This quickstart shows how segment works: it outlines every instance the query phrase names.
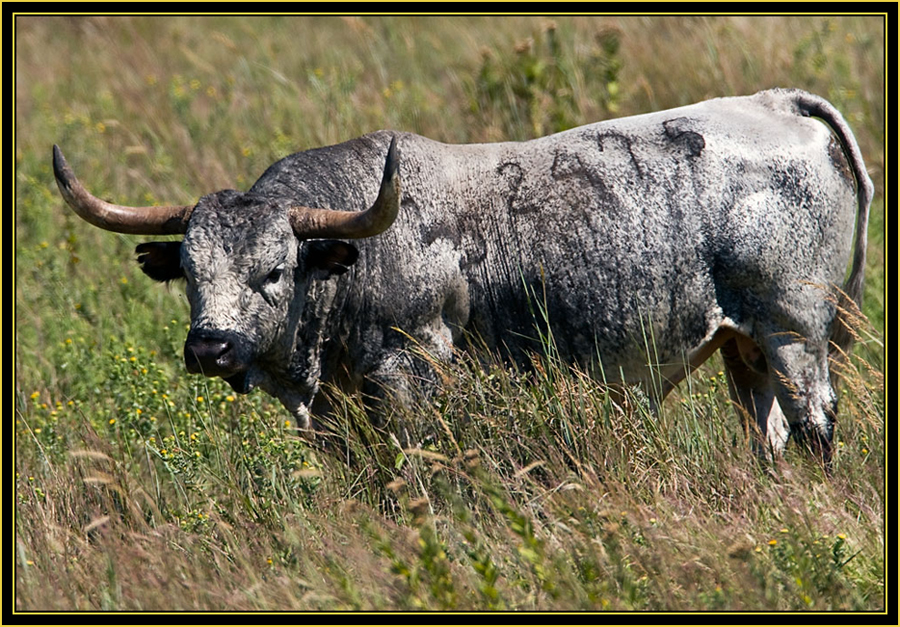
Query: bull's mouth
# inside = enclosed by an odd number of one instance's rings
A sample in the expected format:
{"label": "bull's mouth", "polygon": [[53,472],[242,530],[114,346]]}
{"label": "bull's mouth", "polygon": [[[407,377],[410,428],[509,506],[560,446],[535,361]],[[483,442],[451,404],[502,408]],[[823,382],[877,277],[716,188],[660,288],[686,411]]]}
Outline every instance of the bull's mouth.
{"label": "bull's mouth", "polygon": [[249,371],[245,371],[226,377],[222,377],[231,387],[236,393],[243,394],[248,394],[254,387],[250,380]]}

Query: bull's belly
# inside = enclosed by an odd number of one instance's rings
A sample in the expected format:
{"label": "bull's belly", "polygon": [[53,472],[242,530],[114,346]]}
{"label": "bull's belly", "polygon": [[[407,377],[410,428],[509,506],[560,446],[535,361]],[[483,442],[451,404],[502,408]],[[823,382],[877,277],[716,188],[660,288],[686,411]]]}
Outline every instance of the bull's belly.
{"label": "bull's belly", "polygon": [[490,317],[473,310],[467,330],[481,344],[526,367],[535,356],[549,356],[580,368],[609,383],[644,383],[683,368],[710,339],[723,320],[716,306],[704,307],[698,303],[676,311],[668,304],[629,315],[620,308],[615,310],[587,301],[571,306],[549,300],[545,303],[519,302]]}

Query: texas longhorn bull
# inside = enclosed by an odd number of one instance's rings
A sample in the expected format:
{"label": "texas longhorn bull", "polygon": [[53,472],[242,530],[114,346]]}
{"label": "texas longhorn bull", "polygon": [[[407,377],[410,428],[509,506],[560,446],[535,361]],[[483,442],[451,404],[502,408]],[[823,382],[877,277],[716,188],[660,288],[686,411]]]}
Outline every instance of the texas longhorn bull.
{"label": "texas longhorn bull", "polygon": [[[470,333],[515,361],[540,348],[536,325],[551,329],[559,356],[572,363],[602,370],[607,381],[643,384],[656,404],[689,372],[721,348],[732,396],[771,451],[782,451],[791,431],[809,434],[828,458],[837,404],[829,373],[829,351],[848,350],[851,340],[841,321],[841,304],[860,303],[865,262],[867,214],[873,191],[855,138],[839,112],[824,99],[798,90],[770,90],[748,97],[716,99],[676,109],[597,123],[521,143],[446,145],[409,133],[380,131],[336,145],[296,153],[273,164],[247,192],[225,190],[204,196],[193,206],[132,208],[95,199],[77,181],[58,148],[54,146],[54,172],[63,198],[83,219],[107,230],[140,234],[184,233],[183,241],[143,243],[136,248],[143,271],[157,281],[185,278],[192,319],[183,354],[188,371],[223,378],[241,394],[258,387],[278,398],[304,428],[310,427],[309,410],[322,381],[365,394],[375,414],[388,393],[403,398],[413,371],[428,379],[428,365],[408,351],[413,340],[438,359],[449,359]],[[529,304],[540,293],[541,315]],[[854,248],[849,278],[842,282]]]}

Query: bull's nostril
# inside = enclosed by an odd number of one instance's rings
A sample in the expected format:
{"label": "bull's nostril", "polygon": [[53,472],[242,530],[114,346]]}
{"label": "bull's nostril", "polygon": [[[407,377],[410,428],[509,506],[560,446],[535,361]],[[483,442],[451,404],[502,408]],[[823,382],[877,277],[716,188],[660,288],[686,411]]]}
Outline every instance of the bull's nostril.
{"label": "bull's nostril", "polygon": [[233,345],[230,341],[217,338],[191,338],[186,342],[184,351],[185,363],[189,372],[200,373],[210,376],[218,376],[224,373],[231,373],[235,366],[231,357],[233,353]]}

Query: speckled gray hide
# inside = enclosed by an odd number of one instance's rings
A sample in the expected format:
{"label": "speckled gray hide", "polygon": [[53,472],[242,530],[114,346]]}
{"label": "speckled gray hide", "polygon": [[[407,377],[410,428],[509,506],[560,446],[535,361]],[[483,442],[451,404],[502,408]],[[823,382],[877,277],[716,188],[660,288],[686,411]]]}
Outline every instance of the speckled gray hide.
{"label": "speckled gray hide", "polygon": [[[410,372],[429,379],[423,362],[409,356],[410,337],[439,359],[447,359],[472,336],[515,361],[542,350],[537,331],[551,332],[559,356],[613,382],[677,382],[725,330],[752,341],[749,350],[732,338],[723,349],[732,377],[732,396],[750,411],[773,450],[782,449],[790,428],[810,427],[829,442],[836,401],[828,377],[828,340],[835,332],[834,287],[843,284],[859,220],[856,248],[865,248],[865,216],[872,192],[854,139],[840,115],[826,102],[803,92],[776,90],[749,97],[716,99],[677,109],[598,123],[522,143],[446,145],[413,134],[381,131],[337,145],[294,154],[272,165],[247,193],[223,192],[204,197],[193,211],[181,251],[191,309],[192,332],[217,331],[237,339],[249,370],[231,384],[243,392],[257,385],[281,400],[303,426],[321,380],[378,397],[407,388]],[[402,204],[397,221],[381,235],[352,242],[360,256],[346,273],[334,276],[309,264],[311,243],[293,237],[286,209],[295,204],[352,211],[367,209],[376,196],[391,137],[399,137]],[[854,265],[851,289],[861,290],[862,268]],[[284,269],[276,282],[267,280],[275,267]]]}

